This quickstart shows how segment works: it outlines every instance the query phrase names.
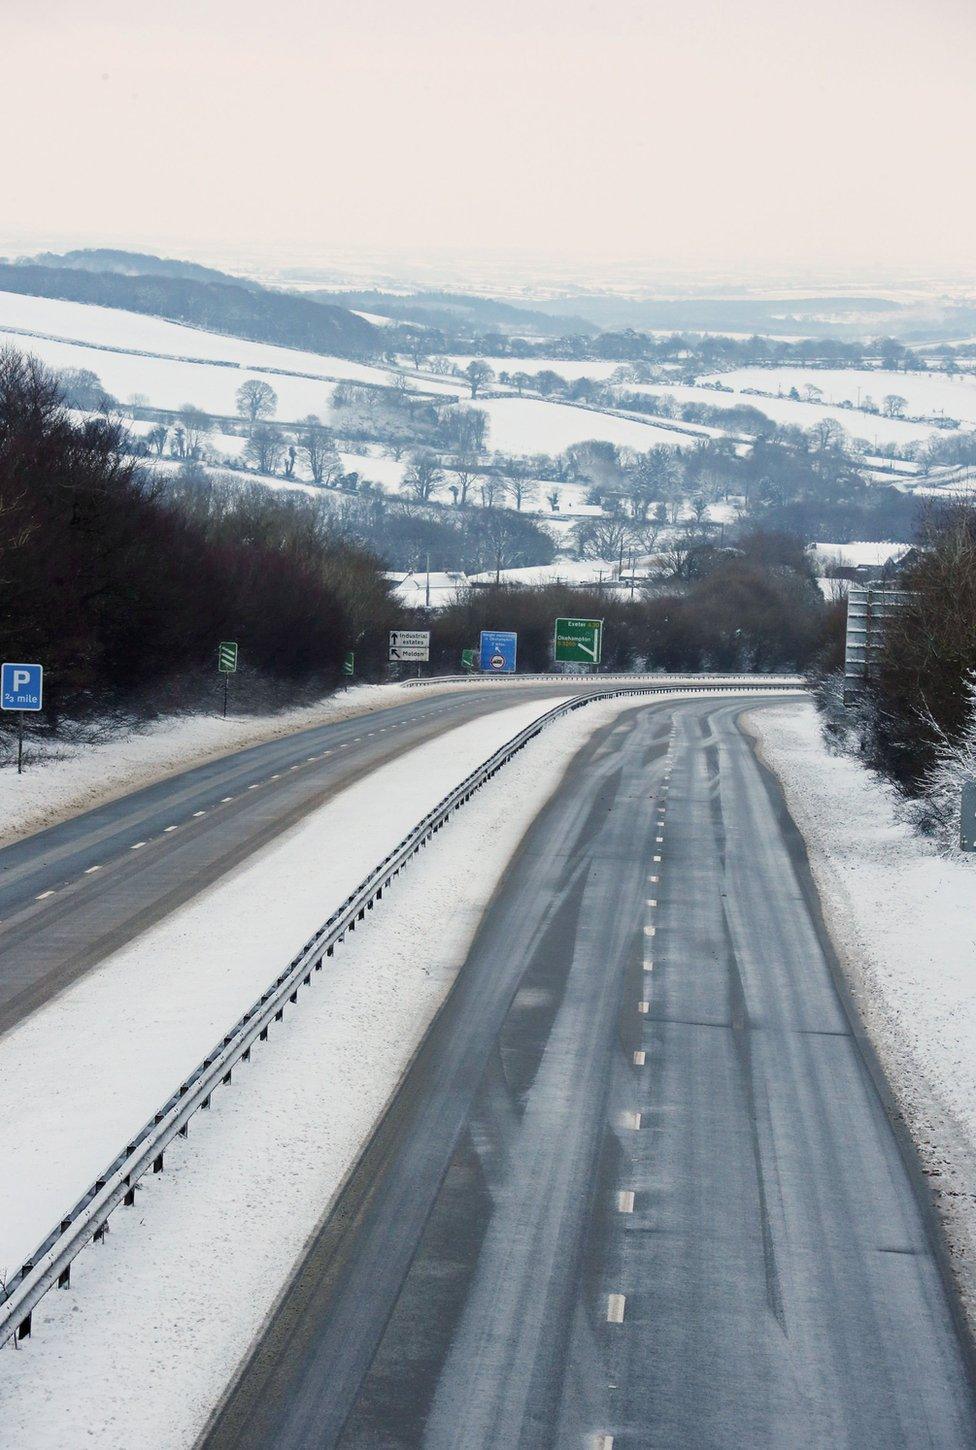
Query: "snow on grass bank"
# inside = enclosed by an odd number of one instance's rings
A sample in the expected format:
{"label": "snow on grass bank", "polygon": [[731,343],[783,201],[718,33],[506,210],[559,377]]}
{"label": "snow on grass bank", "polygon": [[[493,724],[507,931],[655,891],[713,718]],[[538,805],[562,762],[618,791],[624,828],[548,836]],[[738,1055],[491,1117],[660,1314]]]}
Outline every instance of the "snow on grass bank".
{"label": "snow on grass bank", "polygon": [[[191,1446],[401,1076],[423,1032],[454,980],[494,887],[529,823],[556,787],[568,763],[590,732],[647,699],[596,704],[565,718],[526,748],[440,832],[322,973],[226,1090],[215,1095],[211,1112],[194,1117],[189,1140],[168,1149],[165,1174],[145,1179],[134,1210],[118,1210],[104,1246],[87,1249],[74,1265],[70,1290],[49,1294],[35,1313],[34,1337],[17,1353],[7,1350],[0,1375],[0,1445],[25,1450],[59,1450],[78,1442],[113,1450],[171,1450]],[[169,994],[152,983],[174,964],[187,980],[196,972],[214,974],[207,950],[228,932],[226,957],[239,976],[260,956],[259,986],[291,948],[346,887],[330,875],[364,842],[328,808],[143,941],[127,981],[127,999],[149,989],[159,1001]],[[438,792],[437,774],[461,777],[470,759],[530,716],[531,706],[454,731],[452,743],[415,751],[417,770],[396,772],[405,787],[419,779]],[[68,1072],[86,1085],[85,1114],[61,1091],[36,1129],[70,1149],[70,1135],[55,1120],[62,1107],[82,1123],[90,1116],[92,1062],[73,1063],[64,1052],[63,1026],[49,1035],[48,1053],[60,1042],[57,1076]],[[79,1014],[110,1043],[124,1023],[98,1024],[92,977],[71,992]],[[147,1067],[116,1077],[116,1093],[131,1118]],[[18,1193],[30,1193],[30,1176],[48,1163],[22,1141]],[[391,782],[381,771],[363,785],[384,802]],[[256,951],[250,935],[256,930],[266,945]],[[37,1015],[55,1024],[51,1008]]]}
{"label": "snow on grass bank", "polygon": [[[71,744],[39,738],[29,741],[29,751],[37,756],[19,777],[12,763],[0,771],[0,845],[218,757],[289,734],[403,704],[417,696],[409,685],[357,685],[310,704],[271,714],[251,714],[227,718],[202,714],[168,717],[143,729],[121,732],[98,744]],[[457,682],[425,686],[424,695],[457,689]]]}
{"label": "snow on grass bank", "polygon": [[764,758],[780,778],[792,817],[803,835],[831,937],[846,972],[854,999],[920,1152],[947,1233],[960,1288],[971,1324],[976,1325],[976,886],[973,862],[944,857],[900,818],[897,794],[850,757],[830,754],[823,742],[814,706],[807,702],[757,711],[745,717]]}

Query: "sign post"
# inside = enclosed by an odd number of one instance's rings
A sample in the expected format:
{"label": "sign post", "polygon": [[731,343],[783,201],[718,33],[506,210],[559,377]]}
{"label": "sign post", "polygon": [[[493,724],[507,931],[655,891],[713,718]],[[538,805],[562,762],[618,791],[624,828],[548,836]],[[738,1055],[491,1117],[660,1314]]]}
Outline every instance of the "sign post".
{"label": "sign post", "polygon": [[429,662],[430,630],[392,630],[389,636],[389,659],[390,663],[406,661]]}
{"label": "sign post", "polygon": [[227,718],[228,690],[228,675],[237,671],[238,659],[238,646],[236,642],[228,641],[221,641],[218,648],[218,670],[223,676],[223,718]]}
{"label": "sign post", "polygon": [[12,663],[4,662],[0,671],[0,708],[17,712],[17,732],[18,740],[17,763],[18,774],[22,774],[23,742],[23,716],[25,712],[37,712],[42,709],[43,689],[43,666],[35,663]]}
{"label": "sign post", "polygon": [[962,785],[961,794],[960,833],[960,849],[966,852],[976,852],[976,781],[967,781]]}
{"label": "sign post", "polygon": [[554,631],[554,662],[583,663],[595,666],[600,664],[602,653],[603,620],[598,620],[560,617],[556,619]]}
{"label": "sign post", "polygon": [[517,656],[517,633],[505,631],[490,631],[482,630],[480,634],[480,669],[487,674],[515,673]]}

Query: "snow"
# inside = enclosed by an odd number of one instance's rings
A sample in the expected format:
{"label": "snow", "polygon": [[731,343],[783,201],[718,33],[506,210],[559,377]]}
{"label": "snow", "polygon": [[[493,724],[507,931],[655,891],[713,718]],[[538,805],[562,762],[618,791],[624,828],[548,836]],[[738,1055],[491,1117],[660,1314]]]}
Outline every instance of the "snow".
{"label": "snow", "polygon": [[[301,945],[425,813],[506,740],[559,701],[523,703],[462,726],[371,772],[217,885],[113,955],[74,986],[11,1031],[0,1042],[0,1095],[19,1107],[0,1122],[0,1159],[7,1167],[0,1189],[0,1276],[15,1269],[51,1225],[267,985]],[[17,1083],[32,1082],[31,1094],[17,1094]]]}
{"label": "snow", "polygon": [[807,552],[812,555],[816,566],[820,569],[838,567],[881,566],[891,561],[896,561],[906,554],[911,546],[905,543],[881,542],[861,542],[839,543],[816,542],[808,545]]}
{"label": "snow", "polygon": [[[108,391],[125,402],[135,391],[147,394],[154,405],[174,409],[189,401],[211,413],[234,414],[234,392],[247,375],[265,376],[279,395],[278,417],[295,419],[327,409],[335,380],[342,379],[389,386],[390,368],[369,366],[342,358],[232,337],[113,308],[0,292],[0,342],[32,353],[53,367],[84,367],[95,371]],[[408,386],[459,395],[460,385],[426,378],[421,382],[408,380]],[[276,372],[309,374],[300,378],[280,376]]]}
{"label": "snow", "polygon": [[[137,731],[118,734],[99,744],[70,745],[59,740],[48,746],[42,739],[24,739],[29,763],[20,777],[12,768],[0,770],[0,845],[205,762],[281,736],[410,702],[415,697],[415,688],[400,682],[382,685],[356,685],[313,703],[271,714],[232,715],[226,720],[218,715],[190,715],[170,717]],[[431,682],[424,693],[456,689],[456,684]],[[36,751],[42,759],[30,761]]]}
{"label": "snow", "polygon": [[950,1240],[954,1265],[971,1322],[976,1318],[976,1208],[972,1192],[976,1165],[976,964],[973,906],[976,877],[972,859],[943,856],[902,819],[896,792],[864,769],[853,757],[829,754],[822,738],[814,706],[808,702],[761,710],[745,717],[766,759],[781,779],[790,811],[805,839],[827,926],[867,1029],[917,1145]]}
{"label": "snow", "polygon": [[[895,394],[907,399],[906,413],[917,415],[942,414],[976,426],[976,378],[969,376],[952,376],[939,372],[907,372],[867,369],[824,369],[799,367],[765,368],[742,368],[713,378],[739,391],[748,387],[787,392],[794,386],[800,391],[808,384],[820,389],[825,403],[834,404],[849,400],[854,405],[868,395],[880,406],[886,394]],[[873,416],[855,414],[873,422]],[[756,399],[757,406],[762,406],[763,400]]]}
{"label": "snow", "polygon": [[513,375],[520,372],[533,376],[542,371],[552,371],[569,382],[585,377],[594,380],[608,380],[623,364],[618,360],[571,360],[545,357],[521,358],[488,356],[475,358],[471,355],[450,357],[450,361],[463,371],[471,361],[482,361],[488,364],[497,375],[503,371]]}
{"label": "snow", "polygon": [[[568,762],[589,733],[639,701],[597,704],[564,719],[532,743],[440,833],[273,1031],[269,1042],[192,1123],[189,1140],[170,1146],[164,1174],[144,1180],[134,1210],[118,1209],[105,1243],[75,1260],[70,1290],[49,1294],[35,1313],[33,1338],[7,1358],[2,1400],[3,1444],[39,1450],[60,1450],[79,1441],[116,1450],[175,1450],[192,1445],[390,1095],[465,957],[483,909],[528,824],[554,790]],[[21,1194],[27,1187],[36,1213],[50,1218],[78,1188],[77,1174],[103,1150],[94,1146],[95,1122],[111,1152],[148,1102],[173,1087],[173,1039],[191,1056],[190,1033],[209,1047],[213,1031],[175,1022],[174,987],[158,981],[162,959],[191,998],[195,1024],[204,1015],[220,1029],[255,985],[262,987],[309,926],[316,925],[343,887],[332,879],[326,892],[308,869],[309,852],[348,879],[370,850],[381,851],[383,832],[360,822],[353,838],[342,831],[342,807],[320,813],[127,951],[129,978],[115,961],[107,1024],[95,1010],[107,986],[107,968],[73,988],[71,1029],[80,1056],[65,1055],[58,1004],[43,1010],[31,1036],[45,1057],[30,1070],[46,1074],[83,1145],[58,1118],[52,1091],[47,1115],[36,1114],[40,1145],[28,1142],[30,1107],[0,1130],[13,1144]],[[362,783],[373,804],[390,801],[397,816],[422,811],[423,802],[540,707],[536,704],[454,732],[462,751],[420,748],[415,762],[431,768]],[[165,1042],[150,1039],[138,1057],[126,1032],[143,1030],[155,1013]],[[26,1053],[27,1040],[0,1043],[4,1065]],[[87,1025],[113,1058],[105,1065],[82,1032]],[[60,1176],[61,1188],[40,1193],[33,1174]],[[197,978],[203,968],[214,1003],[205,1014]],[[355,787],[345,794],[345,824],[351,821]],[[24,1222],[4,1238],[25,1241]],[[54,1160],[59,1148],[69,1154],[71,1168]],[[114,1124],[101,1132],[103,1108]]]}
{"label": "snow", "polygon": [[[718,408],[753,407],[778,424],[808,429],[825,417],[838,422],[852,438],[861,438],[876,446],[890,443],[905,444],[930,438],[937,431],[931,424],[918,424],[819,403],[810,404],[785,397],[763,397],[741,392],[741,386],[763,388],[774,392],[780,385],[787,389],[794,384],[784,378],[788,370],[744,369],[734,373],[724,373],[708,381],[720,381],[724,388],[732,387],[732,392],[700,386],[643,384],[625,385],[622,391],[674,397],[679,402],[701,403]],[[809,370],[797,384],[823,376],[816,370]],[[885,393],[876,391],[871,394],[879,404]],[[748,379],[740,385],[739,378]]]}
{"label": "snow", "polygon": [[489,443],[495,451],[519,454],[542,453],[555,456],[573,444],[589,440],[601,440],[643,451],[660,444],[674,448],[693,446],[695,440],[664,428],[601,412],[545,400],[512,397],[477,399],[475,405],[489,416]]}

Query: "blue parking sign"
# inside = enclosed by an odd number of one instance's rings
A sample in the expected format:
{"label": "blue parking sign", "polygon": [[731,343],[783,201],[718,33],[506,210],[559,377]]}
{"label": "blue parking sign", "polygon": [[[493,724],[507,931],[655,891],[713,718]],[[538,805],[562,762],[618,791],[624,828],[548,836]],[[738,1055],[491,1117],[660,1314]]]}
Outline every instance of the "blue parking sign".
{"label": "blue parking sign", "polygon": [[42,707],[43,681],[43,668],[40,664],[30,663],[14,663],[4,662],[0,671],[0,708],[5,710],[24,711],[40,711]]}
{"label": "blue parking sign", "polygon": [[480,669],[486,673],[514,673],[516,669],[517,647],[517,633],[504,631],[480,631]]}

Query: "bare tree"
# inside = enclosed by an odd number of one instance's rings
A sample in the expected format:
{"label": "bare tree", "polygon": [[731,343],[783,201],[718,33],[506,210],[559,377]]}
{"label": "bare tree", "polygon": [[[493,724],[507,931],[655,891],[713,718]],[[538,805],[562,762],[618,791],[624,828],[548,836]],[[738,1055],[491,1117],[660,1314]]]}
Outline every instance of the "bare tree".
{"label": "bare tree", "polygon": [[404,480],[418,502],[428,502],[443,480],[443,476],[437,455],[430,449],[418,449],[411,453]]}
{"label": "bare tree", "polygon": [[500,470],[504,478],[508,494],[514,502],[517,511],[521,511],[523,502],[532,502],[536,493],[536,487],[531,478],[531,471],[528,465],[519,458],[509,457],[500,461]]}
{"label": "bare tree", "polygon": [[158,457],[162,457],[168,440],[168,428],[162,424],[156,424],[146,436],[147,445],[155,452]]}
{"label": "bare tree", "polygon": [[239,414],[249,422],[249,432],[253,432],[255,425],[260,421],[273,417],[277,409],[278,399],[276,392],[267,382],[259,379],[247,379],[236,391],[236,407]]}
{"label": "bare tree", "polygon": [[314,482],[317,486],[330,481],[341,467],[335,445],[333,431],[324,425],[315,415],[307,415],[303,422],[299,438],[299,447]]}
{"label": "bare tree", "polygon": [[560,500],[560,494],[558,489],[554,488],[548,491],[545,496],[546,500],[553,514],[558,511]]}
{"label": "bare tree", "polygon": [[907,399],[897,394],[889,394],[884,397],[882,405],[882,410],[885,416],[891,418],[901,417],[907,405]]}
{"label": "bare tree", "polygon": [[193,458],[198,457],[206,437],[214,428],[213,420],[205,412],[194,405],[187,403],[180,409],[178,417],[184,433],[184,456]]}
{"label": "bare tree", "polygon": [[285,454],[285,444],[278,430],[265,423],[256,423],[253,427],[245,451],[245,457],[259,473],[275,474]]}
{"label": "bare tree", "polygon": [[507,494],[507,484],[505,479],[492,469],[483,475],[479,490],[483,508],[488,509],[503,505]]}
{"label": "bare tree", "polygon": [[464,375],[470,387],[470,394],[472,399],[476,398],[480,389],[488,385],[495,377],[493,369],[485,361],[478,359],[473,359],[464,370]]}
{"label": "bare tree", "polygon": [[458,492],[455,502],[463,506],[467,504],[469,490],[478,476],[473,460],[465,456],[456,460],[453,466]]}

